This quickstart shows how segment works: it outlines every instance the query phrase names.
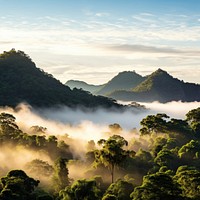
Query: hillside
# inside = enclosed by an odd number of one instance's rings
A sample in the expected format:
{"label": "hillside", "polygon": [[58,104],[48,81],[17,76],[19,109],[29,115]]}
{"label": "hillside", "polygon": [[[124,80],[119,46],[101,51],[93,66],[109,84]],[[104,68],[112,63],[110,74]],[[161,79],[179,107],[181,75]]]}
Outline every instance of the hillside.
{"label": "hillside", "polygon": [[143,81],[145,80],[145,78],[138,74],[134,71],[123,71],[125,72],[121,72],[113,78],[107,83],[97,92],[98,94],[105,95],[109,93],[113,92],[117,90],[129,90],[135,87]]}
{"label": "hillside", "polygon": [[137,101],[144,102],[161,101],[159,102],[180,101],[178,100],[183,101],[189,102],[194,101],[200,101],[200,85],[192,83],[186,83],[175,78],[170,75],[165,71],[159,69],[147,77],[147,79],[137,86],[130,91],[120,90],[122,91],[115,91],[108,96],[119,100]]}
{"label": "hillside", "polygon": [[60,105],[66,105],[72,107],[77,106],[96,107],[100,106],[105,107],[119,107],[119,105],[107,98],[100,96],[94,96],[84,91],[76,89],[72,90],[57,80],[51,75],[36,67],[28,55],[21,51],[15,51],[13,48],[11,51],[2,53],[0,56],[0,106],[15,106],[22,102],[26,102],[33,106],[42,107],[46,107]]}
{"label": "hillside", "polygon": [[88,91],[93,94],[101,89],[104,85],[95,85],[89,84],[83,81],[75,80],[70,80],[66,82],[65,85],[66,85],[72,89],[76,88],[78,89],[82,89],[86,91]]}

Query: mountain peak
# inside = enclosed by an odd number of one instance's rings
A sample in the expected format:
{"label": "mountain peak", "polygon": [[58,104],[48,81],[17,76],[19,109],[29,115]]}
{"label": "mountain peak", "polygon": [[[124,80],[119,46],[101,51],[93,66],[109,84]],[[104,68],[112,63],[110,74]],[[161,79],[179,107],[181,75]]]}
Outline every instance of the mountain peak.
{"label": "mountain peak", "polygon": [[9,51],[5,51],[1,54],[0,55],[0,59],[7,59],[13,57],[18,58],[16,57],[20,58],[24,58],[28,60],[31,60],[29,56],[22,51],[18,50],[18,51],[13,48],[14,49],[12,49]]}
{"label": "mountain peak", "polygon": [[156,88],[160,88],[161,86],[166,87],[167,87],[168,83],[169,85],[173,83],[173,84],[178,81],[179,81],[178,79],[174,78],[169,74],[165,71],[159,68],[154,72],[148,76],[147,75],[147,79],[139,85],[133,89],[133,91],[138,92],[143,92],[153,90]]}
{"label": "mountain peak", "polygon": [[114,77],[107,83],[105,85],[98,93],[99,94],[104,94],[104,95],[108,93],[112,92],[116,90],[129,90],[133,88],[139,84],[144,80],[144,77],[143,77],[135,72],[136,71],[124,71],[119,73]]}
{"label": "mountain peak", "polygon": [[167,71],[165,71],[160,68],[159,68],[154,72],[151,74],[154,75],[152,74],[157,75],[161,75],[166,74],[164,75],[169,75]]}
{"label": "mountain peak", "polygon": [[9,52],[4,51],[0,56],[0,106],[15,106],[22,102],[26,102],[32,106],[39,107],[43,107],[58,106],[63,105],[72,107],[79,106],[83,106],[91,108],[100,107],[98,106],[107,107],[120,107],[113,100],[103,97],[94,96],[84,91],[76,89],[72,90],[57,80],[51,75],[36,67],[35,63],[31,59],[31,58],[22,51],[16,51],[15,49],[11,49]]}

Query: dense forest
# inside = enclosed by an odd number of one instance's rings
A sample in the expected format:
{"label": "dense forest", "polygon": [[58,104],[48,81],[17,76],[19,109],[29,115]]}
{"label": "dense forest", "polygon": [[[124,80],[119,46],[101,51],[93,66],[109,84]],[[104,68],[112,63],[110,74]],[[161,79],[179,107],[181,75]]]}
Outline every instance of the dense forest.
{"label": "dense forest", "polygon": [[117,108],[122,107],[113,100],[102,96],[95,96],[85,91],[78,89],[71,90],[69,87],[63,84],[52,76],[52,75],[45,72],[41,69],[36,67],[35,63],[31,59],[29,56],[22,51],[17,51],[13,49],[9,51],[4,51],[0,56],[0,106],[9,106],[16,107],[20,102],[25,102],[32,106],[39,107],[46,107],[59,106],[64,105],[70,107],[84,106],[89,108],[102,107],[109,108],[113,107]]}
{"label": "dense forest", "polygon": [[[16,122],[15,116],[11,114],[3,112],[0,115],[0,173],[1,177],[0,182],[0,200],[50,200],[54,199],[59,200],[92,200],[96,199],[109,200],[196,200],[200,199],[200,162],[199,158],[200,154],[200,108],[189,111],[186,115],[185,120],[171,118],[162,112],[155,115],[149,115],[142,119],[140,131],[131,130],[128,138],[119,124],[110,124],[106,139],[103,138],[97,141],[91,140],[85,142],[85,151],[76,154],[70,146],[74,142],[79,149],[80,143],[67,135],[48,135],[46,128],[39,125],[30,127],[29,132],[24,132]],[[24,159],[18,159],[19,166],[12,165],[11,153],[16,157],[20,156]],[[31,157],[32,159],[27,162],[23,162]]]}

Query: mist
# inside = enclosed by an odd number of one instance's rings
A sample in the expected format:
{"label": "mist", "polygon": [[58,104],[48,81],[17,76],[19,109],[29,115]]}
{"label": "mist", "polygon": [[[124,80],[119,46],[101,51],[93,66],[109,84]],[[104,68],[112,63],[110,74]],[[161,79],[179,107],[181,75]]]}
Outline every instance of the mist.
{"label": "mist", "polygon": [[[157,102],[151,103],[140,103],[148,109],[139,111],[138,109],[133,109],[122,111],[108,110],[101,108],[97,109],[94,111],[85,111],[82,109],[73,109],[65,106],[57,108],[35,109],[25,104],[21,104],[15,109],[7,107],[3,108],[0,108],[0,112],[6,112],[12,114],[16,117],[16,122],[21,129],[25,132],[30,132],[30,127],[37,125],[47,128],[46,134],[51,135],[67,135],[71,138],[86,141],[92,140],[96,141],[102,138],[107,137],[110,130],[108,126],[111,124],[118,123],[122,128],[124,132],[128,132],[134,129],[140,129],[140,121],[148,115],[152,114],[161,113],[165,113],[172,118],[185,119],[185,114],[189,111],[196,108],[200,107],[200,102],[191,102],[187,103],[183,102],[170,102],[165,104]],[[129,102],[123,102],[124,104]]]}
{"label": "mist", "polygon": [[[157,102],[151,103],[140,103],[148,109],[139,111],[138,109],[133,109],[122,111],[108,110],[101,108],[92,111],[80,109],[72,109],[65,106],[57,108],[36,109],[24,104],[20,104],[17,108],[1,107],[0,112],[5,112],[15,116],[17,124],[22,131],[27,133],[31,133],[31,126],[41,126],[46,128],[45,135],[55,135],[60,140],[64,140],[70,147],[70,149],[73,154],[73,158],[85,162],[85,154],[88,150],[87,145],[88,145],[88,141],[93,140],[96,142],[102,138],[106,139],[114,134],[119,134],[130,142],[130,148],[134,147],[136,151],[141,148],[145,149],[148,145],[145,140],[139,139],[139,135],[140,121],[148,115],[150,114],[165,113],[172,118],[185,119],[185,114],[191,110],[200,107],[200,102],[192,102],[188,103],[182,102],[171,102],[164,104]],[[51,164],[54,162],[43,152],[37,152],[19,147],[8,146],[6,147],[1,147],[0,158],[2,169],[2,173],[10,170],[14,168],[24,169],[25,164],[35,159],[41,159]],[[80,166],[80,163],[72,162],[69,166],[69,176],[74,179],[86,177],[85,173],[87,173],[89,165],[82,164],[82,173],[77,174],[77,171]],[[122,130],[112,130],[108,125],[118,123],[122,128]],[[125,104],[129,102],[122,102]]]}
{"label": "mist", "polygon": [[173,102],[163,103],[156,102],[148,103],[140,103],[150,109],[150,112],[155,114],[156,113],[165,113],[171,117],[172,118],[185,119],[185,114],[189,112],[190,110],[195,109],[199,107],[200,107],[200,102],[191,102],[171,101]]}

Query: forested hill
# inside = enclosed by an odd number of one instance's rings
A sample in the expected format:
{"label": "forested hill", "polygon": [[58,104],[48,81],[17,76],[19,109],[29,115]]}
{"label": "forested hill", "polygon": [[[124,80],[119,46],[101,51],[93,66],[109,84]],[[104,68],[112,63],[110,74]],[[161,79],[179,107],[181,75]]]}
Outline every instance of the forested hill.
{"label": "forested hill", "polygon": [[101,94],[107,94],[116,90],[129,90],[135,87],[143,81],[145,80],[145,78],[138,74],[134,71],[123,71],[125,72],[121,72],[110,80],[108,83],[106,83],[103,88],[96,93]]}
{"label": "forested hill", "polygon": [[30,57],[23,52],[12,49],[11,51],[2,53],[0,56],[0,106],[15,106],[20,103],[23,102],[29,103],[30,105],[40,107],[46,107],[58,105],[65,105],[73,107],[78,105],[88,107],[99,107],[97,106],[106,107],[121,107],[112,100],[105,97],[99,96],[94,96],[84,91],[76,89],[72,90],[57,80],[51,75],[36,67],[35,63],[31,59]]}
{"label": "forested hill", "polygon": [[123,100],[147,102],[156,101],[164,102],[175,101],[179,101],[179,100],[188,102],[195,101],[200,101],[200,85],[192,83],[186,83],[175,78],[170,75],[165,71],[158,69],[158,70],[154,72],[150,75],[141,83],[130,91],[116,91],[110,94],[109,96],[113,98]]}
{"label": "forested hill", "polygon": [[95,93],[101,89],[104,85],[95,85],[89,84],[83,81],[75,80],[70,80],[66,82],[65,85],[66,85],[72,89],[76,88],[78,89],[82,89],[86,91],[89,91],[91,93]]}
{"label": "forested hill", "polygon": [[70,87],[71,88],[81,88],[94,94],[106,95],[113,92],[117,90],[129,90],[135,87],[143,81],[145,80],[145,77],[143,77],[135,72],[136,71],[124,71],[119,73],[106,83],[101,85],[92,85],[82,81],[74,80],[70,80],[66,82],[66,85]]}

